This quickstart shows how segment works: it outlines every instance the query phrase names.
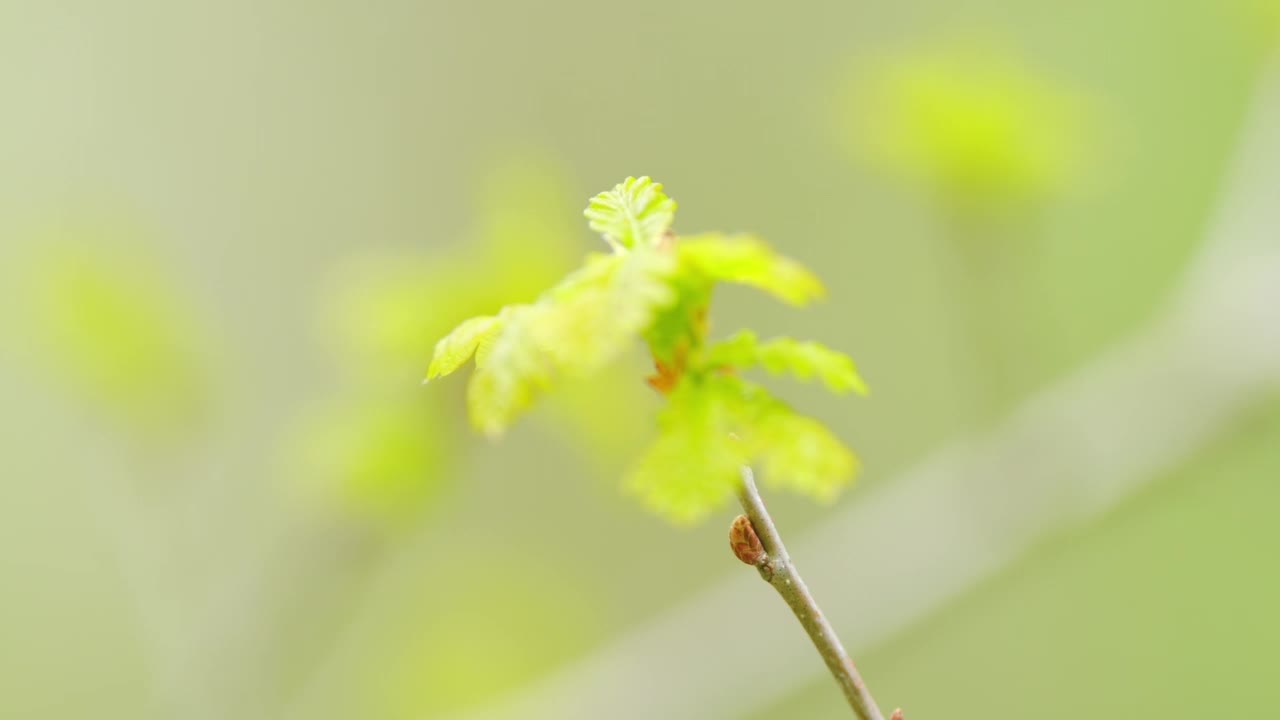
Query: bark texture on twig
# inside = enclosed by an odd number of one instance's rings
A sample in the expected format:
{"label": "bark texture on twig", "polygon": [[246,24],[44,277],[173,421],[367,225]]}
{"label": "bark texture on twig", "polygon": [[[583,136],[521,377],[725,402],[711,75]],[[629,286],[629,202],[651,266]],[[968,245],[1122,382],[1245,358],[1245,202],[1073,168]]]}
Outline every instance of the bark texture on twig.
{"label": "bark texture on twig", "polygon": [[[773,586],[794,613],[818,650],[860,720],[885,720],[882,714],[864,683],[853,662],[807,588],[791,560],[756,487],[751,469],[744,466],[742,470],[742,483],[739,489],[739,498],[750,525],[765,553],[753,563],[764,580]],[[739,521],[735,521],[734,527],[741,537],[743,529]],[[735,547],[735,554],[743,558]]]}

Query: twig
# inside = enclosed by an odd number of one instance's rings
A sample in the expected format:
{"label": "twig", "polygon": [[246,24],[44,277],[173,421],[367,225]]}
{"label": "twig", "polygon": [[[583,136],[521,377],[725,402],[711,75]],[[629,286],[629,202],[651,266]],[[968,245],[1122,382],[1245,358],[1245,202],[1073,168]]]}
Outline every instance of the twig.
{"label": "twig", "polygon": [[[763,579],[779,593],[803,626],[844,693],[849,703],[861,720],[885,720],[882,714],[864,683],[853,662],[807,588],[790,557],[756,487],[751,469],[745,466],[741,470],[742,482],[738,490],[739,500],[764,552],[744,555],[735,539],[734,550],[740,559],[755,565]],[[734,531],[741,529],[743,524],[735,521]]]}

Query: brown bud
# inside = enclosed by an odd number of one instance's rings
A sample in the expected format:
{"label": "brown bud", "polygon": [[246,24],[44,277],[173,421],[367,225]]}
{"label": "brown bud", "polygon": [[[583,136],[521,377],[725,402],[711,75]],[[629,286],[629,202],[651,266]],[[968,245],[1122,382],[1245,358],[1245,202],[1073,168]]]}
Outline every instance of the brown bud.
{"label": "brown bud", "polygon": [[744,515],[739,515],[733,521],[729,530],[729,539],[731,548],[736,557],[744,563],[751,565],[757,565],[766,558],[766,554],[750,520]]}
{"label": "brown bud", "polygon": [[901,708],[897,708],[893,713],[890,720],[903,720],[904,718],[903,712]]}

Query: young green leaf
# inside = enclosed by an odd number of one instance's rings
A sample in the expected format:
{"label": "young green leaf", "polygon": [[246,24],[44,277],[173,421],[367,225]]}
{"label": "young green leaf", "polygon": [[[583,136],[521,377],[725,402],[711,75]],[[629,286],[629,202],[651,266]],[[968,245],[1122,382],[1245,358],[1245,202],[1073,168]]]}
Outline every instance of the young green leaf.
{"label": "young green leaf", "polygon": [[[478,369],[468,388],[468,404],[473,424],[488,435],[500,435],[523,410],[560,375],[585,375],[599,370],[633,345],[653,321],[654,316],[673,299],[668,281],[675,267],[674,254],[653,248],[638,248],[623,255],[590,257],[584,267],[544,294],[532,305],[507,307],[480,339],[476,352]],[[441,355],[453,363],[458,353],[470,353],[465,342],[471,328],[459,328],[455,333],[462,336]]]}
{"label": "young green leaf", "polygon": [[817,420],[797,414],[762,388],[727,374],[684,378],[669,395],[668,404],[659,415],[659,434],[628,476],[627,487],[653,509],[676,522],[695,521],[733,495],[741,465],[758,461],[769,483],[822,500],[829,500],[853,477],[858,463],[853,454]]}
{"label": "young green leaf", "polygon": [[786,336],[759,342],[753,332],[745,330],[708,348],[702,362],[708,367],[725,366],[744,368],[759,364],[772,374],[789,373],[799,379],[806,380],[816,377],[835,393],[853,392],[866,395],[867,388],[850,357],[816,342],[802,342]]}
{"label": "young green leaf", "polygon": [[649,177],[630,177],[610,191],[601,193],[590,200],[588,208],[584,212],[591,228],[605,237],[608,241],[624,248],[640,247],[654,244],[672,225],[676,203],[661,192],[662,185],[651,181]]}
{"label": "young green leaf", "polygon": [[632,347],[652,323],[656,314],[672,302],[674,295],[669,283],[675,267],[675,259],[671,253],[649,248],[638,248],[623,255],[605,281],[563,296],[555,303],[556,311],[549,316],[543,328],[546,332],[542,342],[556,354],[562,365],[578,373],[591,372],[616,358],[627,348]]}
{"label": "young green leaf", "polygon": [[707,347],[702,359],[702,365],[708,368],[729,367],[741,369],[749,368],[759,362],[758,354],[759,344],[756,334],[749,330],[742,330],[728,338],[716,342]]}
{"label": "young green leaf", "polygon": [[602,288],[608,285],[620,265],[626,261],[628,255],[622,254],[589,253],[585,259],[581,267],[569,274],[544,293],[541,297],[557,301],[569,299],[584,292]]}
{"label": "young green leaf", "polygon": [[789,489],[821,501],[831,501],[842,487],[852,480],[859,465],[854,454],[817,420],[797,414],[784,404],[771,398],[755,419],[750,440],[753,457],[759,465],[768,484]]}
{"label": "young green leaf", "polygon": [[481,344],[494,336],[501,329],[498,316],[480,316],[465,320],[447,335],[436,343],[433,357],[427,370],[426,381],[450,374],[463,365],[476,351]]}
{"label": "young green leaf", "polygon": [[710,282],[723,281],[752,286],[769,293],[790,304],[800,306],[823,296],[825,291],[821,281],[809,270],[797,262],[776,253],[757,237],[745,235],[727,236],[716,232],[680,238],[677,247],[682,266],[700,274]]}
{"label": "young green leaf", "polygon": [[820,343],[812,341],[801,342],[789,337],[779,337],[762,344],[756,349],[760,364],[768,371],[775,374],[787,372],[802,380],[817,376],[832,392],[841,393],[850,391],[865,395],[868,388],[859,374],[851,358]]}
{"label": "young green leaf", "polygon": [[476,429],[492,437],[501,435],[519,413],[528,407],[536,395],[550,385],[555,369],[551,357],[536,340],[535,329],[542,309],[534,305],[518,305],[505,307],[501,315],[501,332],[495,335],[483,354],[477,356],[477,368],[468,385],[467,402],[469,417]]}
{"label": "young green leaf", "polygon": [[735,427],[732,408],[736,403],[734,389],[721,384],[684,381],[668,395],[668,403],[659,414],[659,434],[633,467],[626,480],[626,487],[652,509],[675,522],[684,523],[694,522],[719,505],[733,492],[740,467],[749,460],[748,447],[731,434]]}

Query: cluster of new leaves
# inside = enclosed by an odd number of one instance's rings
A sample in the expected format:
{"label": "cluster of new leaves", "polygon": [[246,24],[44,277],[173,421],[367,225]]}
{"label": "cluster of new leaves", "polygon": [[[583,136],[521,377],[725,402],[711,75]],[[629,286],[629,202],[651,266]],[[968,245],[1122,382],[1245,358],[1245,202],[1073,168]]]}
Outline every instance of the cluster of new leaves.
{"label": "cluster of new leaves", "polygon": [[658,435],[633,468],[626,484],[651,507],[675,520],[694,520],[732,494],[742,464],[758,463],[767,481],[819,498],[830,498],[856,471],[855,456],[818,421],[798,414],[763,388],[740,378],[739,372],[757,365],[772,373],[819,380],[835,393],[866,391],[849,357],[816,343],[783,338],[761,341],[747,330],[720,342],[707,341],[707,310],[714,285],[724,282],[749,285],[798,306],[822,295],[822,283],[802,265],[781,256],[755,237],[712,234],[678,237],[672,232],[675,204],[649,178],[630,179],[592,199],[585,213],[593,230],[601,233],[614,252],[589,256],[583,266],[529,304],[505,306],[495,315],[467,319],[437,343],[426,380],[452,373],[474,356],[476,366],[466,393],[472,423],[486,435],[499,435],[559,378],[594,372],[644,339],[652,355],[656,372],[647,381],[669,400],[659,416]]}

